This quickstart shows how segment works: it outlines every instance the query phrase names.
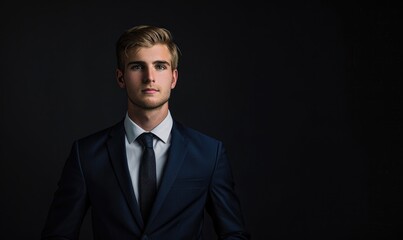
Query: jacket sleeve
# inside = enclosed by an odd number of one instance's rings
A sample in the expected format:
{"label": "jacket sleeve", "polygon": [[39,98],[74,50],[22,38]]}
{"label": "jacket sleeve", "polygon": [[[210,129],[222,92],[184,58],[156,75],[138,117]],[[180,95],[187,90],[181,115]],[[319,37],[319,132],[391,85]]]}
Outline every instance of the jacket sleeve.
{"label": "jacket sleeve", "polygon": [[79,239],[79,236],[81,225],[89,206],[84,176],[81,168],[79,150],[77,141],[72,146],[71,152],[64,166],[61,177],[58,183],[58,187],[54,195],[42,233],[41,238],[43,240],[47,240],[51,239],[56,240],[75,240]]}
{"label": "jacket sleeve", "polygon": [[209,189],[209,196],[207,206],[207,211],[212,218],[215,230],[220,240],[238,240],[242,239],[245,240],[250,239],[250,234],[246,231],[240,204],[238,197],[235,191],[233,178],[230,164],[227,156],[226,151],[221,142],[219,142],[217,150],[217,155],[215,168],[212,177]]}

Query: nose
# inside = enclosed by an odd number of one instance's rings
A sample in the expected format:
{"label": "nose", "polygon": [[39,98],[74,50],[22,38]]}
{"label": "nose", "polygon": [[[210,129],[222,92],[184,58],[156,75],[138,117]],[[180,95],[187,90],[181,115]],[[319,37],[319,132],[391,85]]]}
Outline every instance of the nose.
{"label": "nose", "polygon": [[144,76],[143,81],[144,83],[155,82],[155,80],[154,71],[152,67],[147,67],[149,68],[146,68],[144,72]]}

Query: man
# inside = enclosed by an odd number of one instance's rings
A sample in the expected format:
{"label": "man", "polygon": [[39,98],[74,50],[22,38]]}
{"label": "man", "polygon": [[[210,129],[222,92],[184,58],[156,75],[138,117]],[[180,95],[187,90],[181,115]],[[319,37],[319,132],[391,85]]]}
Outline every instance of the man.
{"label": "man", "polygon": [[[239,201],[235,193],[231,171],[224,147],[220,141],[184,126],[172,118],[168,106],[171,90],[175,88],[178,78],[178,49],[167,29],[151,26],[136,26],[123,33],[117,42],[116,48],[118,67],[116,71],[117,82],[119,87],[126,90],[128,101],[127,114],[122,121],[111,127],[74,142],[70,155],[65,164],[42,234],[42,239],[78,239],[82,220],[90,206],[92,210],[93,239],[116,240],[152,239],[159,240],[180,240],[201,239],[204,214],[204,209],[211,215],[217,235],[220,239],[250,239],[244,225]],[[147,141],[142,138],[148,135],[144,133],[153,133]]]}

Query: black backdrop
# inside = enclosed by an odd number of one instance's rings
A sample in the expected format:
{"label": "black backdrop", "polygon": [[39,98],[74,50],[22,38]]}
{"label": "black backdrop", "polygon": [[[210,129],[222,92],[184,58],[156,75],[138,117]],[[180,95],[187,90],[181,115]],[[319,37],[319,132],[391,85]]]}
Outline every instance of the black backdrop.
{"label": "black backdrop", "polygon": [[[388,3],[365,3],[333,4],[316,1],[283,1],[258,4],[253,2],[214,4],[188,3],[140,3],[136,2],[84,3],[56,1],[48,3],[0,3],[1,10],[0,121],[1,130],[0,221],[0,239],[38,239],[63,165],[74,139],[84,136],[115,123],[123,117],[126,105],[124,93],[117,87],[114,76],[115,66],[114,43],[122,31],[136,24],[153,24],[166,27],[171,30],[179,45],[182,53],[179,69],[179,81],[171,100],[171,111],[178,120],[224,141],[230,157],[248,229],[254,239],[397,239],[402,236],[403,220],[401,189],[402,171],[400,137],[400,88],[402,73],[401,5]],[[82,230],[82,239],[91,239],[91,226],[87,217]],[[207,225],[205,235],[211,239],[211,226]]]}

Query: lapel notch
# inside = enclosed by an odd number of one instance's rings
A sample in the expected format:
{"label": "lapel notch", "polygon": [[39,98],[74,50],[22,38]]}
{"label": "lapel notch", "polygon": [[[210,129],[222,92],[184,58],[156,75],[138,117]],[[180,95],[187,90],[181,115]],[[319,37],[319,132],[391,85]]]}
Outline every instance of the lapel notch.
{"label": "lapel notch", "polygon": [[[150,215],[149,222],[153,221],[159,211],[166,196],[170,190],[172,185],[175,180],[181,166],[185,158],[187,151],[187,144],[183,135],[180,131],[175,121],[171,133],[172,135],[171,144],[167,161],[161,181],[155,201]],[[145,227],[149,226],[149,224]]]}
{"label": "lapel notch", "polygon": [[132,213],[134,217],[141,229],[145,226],[144,225],[136,199],[133,188],[127,164],[127,160],[125,146],[125,133],[123,121],[113,128],[110,134],[110,138],[108,139],[107,144],[110,160],[122,191],[123,192]]}

